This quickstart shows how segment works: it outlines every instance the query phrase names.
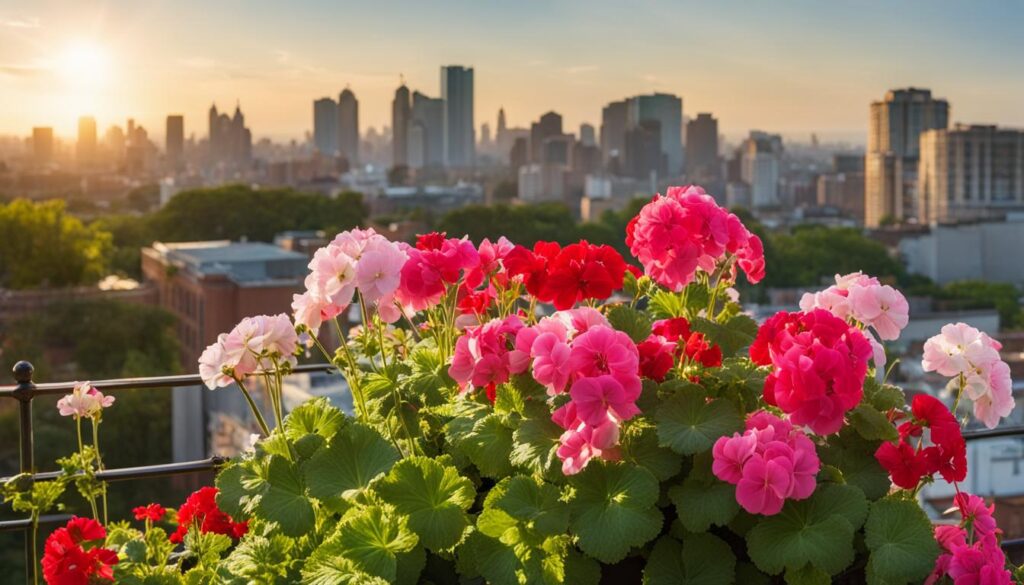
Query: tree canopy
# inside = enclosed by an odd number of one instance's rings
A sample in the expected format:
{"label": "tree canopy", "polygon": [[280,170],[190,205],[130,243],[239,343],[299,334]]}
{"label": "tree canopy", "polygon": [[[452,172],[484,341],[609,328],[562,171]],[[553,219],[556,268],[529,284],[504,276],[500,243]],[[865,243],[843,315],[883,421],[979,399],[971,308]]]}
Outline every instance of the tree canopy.
{"label": "tree canopy", "polygon": [[6,204],[0,204],[0,233],[5,234],[0,240],[0,288],[21,289],[44,286],[49,287],[64,287],[96,283],[106,273],[108,257],[112,249],[111,235],[95,226],[87,225],[67,212],[62,200],[35,202],[24,199],[18,199]]}
{"label": "tree canopy", "polygon": [[797,227],[790,233],[770,233],[766,242],[766,272],[765,285],[781,287],[804,286],[815,286],[836,274],[844,274],[859,270],[885,280],[903,282],[907,280],[907,274],[903,265],[890,255],[884,245],[868,238],[855,228],[831,228],[823,226],[810,225]]}

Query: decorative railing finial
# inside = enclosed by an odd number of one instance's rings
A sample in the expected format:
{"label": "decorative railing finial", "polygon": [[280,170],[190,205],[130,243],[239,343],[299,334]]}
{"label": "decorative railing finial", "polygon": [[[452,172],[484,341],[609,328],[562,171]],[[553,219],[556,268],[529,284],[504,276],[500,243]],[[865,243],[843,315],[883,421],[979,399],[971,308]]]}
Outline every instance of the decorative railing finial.
{"label": "decorative railing finial", "polygon": [[34,371],[34,366],[28,361],[23,360],[16,363],[13,368],[13,375],[15,380],[20,384],[24,384],[32,382],[32,379]]}

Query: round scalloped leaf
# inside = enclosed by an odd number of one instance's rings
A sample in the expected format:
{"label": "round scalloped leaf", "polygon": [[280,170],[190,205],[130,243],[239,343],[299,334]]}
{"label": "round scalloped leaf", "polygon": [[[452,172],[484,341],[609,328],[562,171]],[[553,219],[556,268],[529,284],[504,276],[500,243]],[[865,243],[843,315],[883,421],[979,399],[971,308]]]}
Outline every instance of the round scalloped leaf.
{"label": "round scalloped leaf", "polygon": [[925,578],[932,569],[939,552],[934,536],[931,522],[916,501],[888,497],[872,504],[865,526],[865,544],[871,552],[869,559],[869,572],[880,582],[906,583],[910,581],[917,582]]}
{"label": "round scalloped leaf", "polygon": [[475,500],[476,492],[471,482],[460,475],[454,467],[443,465],[434,460],[424,457],[413,457],[396,463],[387,475],[374,485],[374,489],[386,503],[392,504],[399,513],[407,515],[409,528],[419,536],[422,544],[432,550],[447,549],[458,543],[470,522],[466,512]]}
{"label": "round scalloped leaf", "polygon": [[258,508],[264,518],[277,524],[285,535],[296,537],[301,536],[313,530],[315,523],[315,516],[312,503],[307,495],[300,475],[294,464],[281,457],[274,455],[270,458],[266,479],[269,487],[260,500]]}
{"label": "round scalloped leaf", "polygon": [[853,539],[856,521],[862,519],[865,504],[863,493],[851,486],[830,486],[819,490],[808,500],[787,502],[779,514],[763,518],[747,534],[748,554],[760,570],[773,575],[782,573],[786,569],[801,569],[808,563],[832,576],[850,565],[854,558]]}
{"label": "round scalloped leaf", "polygon": [[336,434],[327,447],[317,452],[304,466],[304,473],[309,492],[312,496],[325,501],[341,498],[352,499],[365,490],[374,479],[388,471],[399,459],[399,454],[395,448],[374,430],[360,424],[350,424]]}
{"label": "round scalloped leaf", "polygon": [[662,513],[654,506],[660,493],[657,479],[647,469],[626,463],[610,463],[596,460],[591,462],[582,472],[572,478],[571,483],[576,489],[576,498],[570,505],[572,514],[571,529],[579,538],[578,546],[585,553],[605,563],[614,563],[623,559],[633,547],[640,546],[651,540],[660,532],[663,521]]}
{"label": "round scalloped leaf", "polygon": [[339,409],[331,405],[326,398],[320,397],[308,401],[291,411],[285,419],[284,427],[286,436],[294,442],[307,434],[315,434],[329,441],[334,435],[345,423],[345,417]]}
{"label": "round scalloped leaf", "polygon": [[512,430],[505,426],[498,414],[492,413],[476,421],[471,430],[459,438],[458,446],[477,467],[483,476],[497,479],[510,474],[512,470],[510,459],[510,454],[512,450]]}
{"label": "round scalloped leaf", "polygon": [[881,440],[886,441],[898,439],[897,430],[884,414],[868,403],[863,402],[854,409],[848,415],[850,425],[866,440]]}
{"label": "round scalloped leaf", "polygon": [[829,574],[811,565],[806,565],[799,569],[787,568],[785,575],[785,580],[788,585],[830,585],[832,581]]}
{"label": "round scalloped leaf", "polygon": [[680,485],[673,486],[669,491],[669,496],[676,508],[680,522],[690,532],[704,532],[712,525],[724,526],[734,518],[739,509],[736,499],[734,486],[718,481],[709,483],[695,480],[690,476]]}
{"label": "round scalloped leaf", "polygon": [[667,536],[663,537],[655,544],[644,570],[644,585],[728,585],[735,582],[736,558],[728,544],[716,536],[706,533],[687,534],[683,543]]}
{"label": "round scalloped leaf", "polygon": [[527,530],[541,537],[553,536],[565,533],[569,524],[569,508],[565,503],[560,501],[561,492],[555,485],[544,483],[525,476],[515,476],[504,482],[503,491],[497,498],[489,502],[489,506],[501,510],[513,518]]}
{"label": "round scalloped leaf", "polygon": [[690,455],[710,449],[718,438],[742,430],[743,421],[734,404],[726,400],[719,399],[708,402],[700,386],[687,386],[680,389],[677,394],[664,402],[657,411],[655,416],[660,444],[669,447],[674,451],[681,454]]}
{"label": "round scalloped leaf", "polygon": [[530,418],[523,420],[513,434],[513,446],[510,457],[510,462],[514,465],[525,469],[535,474],[550,478],[560,475],[560,461],[556,453],[563,430],[548,417],[540,418]]}
{"label": "round scalloped leaf", "polygon": [[682,467],[682,458],[668,448],[659,445],[656,427],[648,423],[638,421],[632,424],[628,425],[621,440],[624,460],[632,462],[649,470],[656,476],[659,481],[664,481],[677,475]]}
{"label": "round scalloped leaf", "polygon": [[891,485],[887,471],[880,465],[874,455],[879,443],[866,441],[847,427],[838,434],[830,437],[828,443],[818,450],[823,464],[831,465],[840,470],[845,481],[849,484],[858,486],[870,500],[876,500],[886,495]]}
{"label": "round scalloped leaf", "polygon": [[369,506],[364,508],[351,510],[342,520],[334,537],[338,554],[354,562],[359,569],[367,573],[393,582],[397,581],[399,557],[404,553],[411,553],[418,543],[418,537],[409,529],[405,516],[388,513],[380,506]]}

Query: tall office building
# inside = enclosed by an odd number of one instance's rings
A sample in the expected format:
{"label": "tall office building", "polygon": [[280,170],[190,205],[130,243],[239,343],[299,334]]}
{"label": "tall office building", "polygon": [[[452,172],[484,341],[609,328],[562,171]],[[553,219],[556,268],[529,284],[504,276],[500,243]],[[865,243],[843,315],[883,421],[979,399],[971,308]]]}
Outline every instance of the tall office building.
{"label": "tall office building", "polygon": [[32,134],[32,141],[33,159],[36,165],[41,165],[49,164],[53,160],[54,148],[53,130],[52,127],[34,127]]}
{"label": "tall office building", "polygon": [[932,98],[931,90],[912,88],[888,91],[885,100],[870,104],[868,145],[865,162],[865,224],[870,227],[876,227],[886,219],[905,220],[916,218],[919,210],[916,194],[920,135],[927,130],[948,128],[949,105],[946,100]]}
{"label": "tall office building", "polygon": [[392,132],[393,166],[399,166],[408,165],[408,153],[409,145],[408,134],[412,111],[411,94],[407,87],[403,83],[395,92],[392,104]]}
{"label": "tall office building", "polygon": [[596,134],[594,126],[588,123],[581,123],[579,129],[579,141],[585,146],[596,146]]}
{"label": "tall office building", "polygon": [[600,139],[603,159],[606,165],[613,159],[623,161],[625,154],[625,138],[627,126],[627,110],[626,101],[619,101],[610,103],[602,109],[602,121],[600,131]]}
{"label": "tall office building", "polygon": [[[215,104],[210,107],[208,116],[209,126],[209,135],[208,144],[210,161],[216,163],[227,163],[232,165],[243,166],[251,161],[252,137],[250,129],[246,127],[244,116],[240,109],[240,104],[236,104],[236,109],[232,116],[218,112]],[[130,123],[127,138],[130,147],[132,142],[133,130]]]}
{"label": "tall office building", "polygon": [[625,150],[624,169],[627,174],[637,179],[645,180],[664,176],[667,162],[667,158],[662,150],[661,125],[659,121],[647,119],[640,122],[627,130],[625,138]]}
{"label": "tall office building", "polygon": [[323,155],[330,157],[335,155],[338,150],[338,105],[331,97],[325,97],[314,101],[313,106],[313,137],[316,150]]}
{"label": "tall office building", "polygon": [[779,183],[783,145],[781,136],[777,134],[770,134],[759,131],[751,131],[748,137],[741,146],[741,178],[749,187],[751,205],[755,208],[772,207],[780,204],[779,191]]}
{"label": "tall office building", "polygon": [[438,167],[444,165],[444,132],[443,128],[444,110],[444,102],[439,98],[431,98],[417,91],[413,93],[409,127],[407,156],[408,164],[411,168]]}
{"label": "tall office building", "polygon": [[542,162],[544,145],[546,139],[557,136],[561,136],[563,132],[562,116],[552,111],[550,111],[541,116],[538,122],[534,122],[531,126],[530,135],[530,153],[529,155],[530,161],[535,163]]}
{"label": "tall office building", "polygon": [[655,93],[655,94],[635,96],[627,100],[627,115],[626,126],[627,130],[639,126],[642,121],[658,121],[660,128],[661,151],[665,155],[666,163],[665,171],[668,176],[675,176],[683,171],[682,130],[683,105],[681,98],[672,94]]}
{"label": "tall office building", "polygon": [[718,121],[709,113],[699,113],[696,118],[689,121],[686,126],[686,170],[689,181],[703,181],[719,179],[720,173],[720,164],[718,152]]}
{"label": "tall office building", "polygon": [[350,89],[346,88],[341,93],[338,100],[337,121],[338,150],[341,157],[345,159],[353,167],[359,163],[359,144],[360,140],[359,127],[358,102],[354,94]]}
{"label": "tall office building", "polygon": [[184,161],[184,119],[182,115],[167,115],[165,125],[165,150],[168,166],[174,169],[179,168]]}
{"label": "tall office building", "polygon": [[79,168],[87,168],[93,166],[97,161],[97,131],[95,118],[91,116],[84,116],[79,118],[78,123],[78,135],[76,147],[76,156]]}
{"label": "tall office building", "polygon": [[1024,131],[998,128],[991,125],[957,125],[951,129],[924,130],[920,136],[920,159],[918,177],[919,220],[923,223],[931,223],[991,216],[1010,210],[1024,210]]}
{"label": "tall office building", "polygon": [[461,66],[441,66],[441,98],[444,102],[443,123],[444,162],[447,167],[472,167],[475,159],[474,90],[474,69]]}

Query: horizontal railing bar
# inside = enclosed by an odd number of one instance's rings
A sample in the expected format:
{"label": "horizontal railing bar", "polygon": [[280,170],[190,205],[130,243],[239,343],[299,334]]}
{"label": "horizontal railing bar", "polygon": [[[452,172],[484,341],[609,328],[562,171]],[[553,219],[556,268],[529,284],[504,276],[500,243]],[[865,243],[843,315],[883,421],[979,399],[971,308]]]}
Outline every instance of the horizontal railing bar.
{"label": "horizontal railing bar", "polygon": [[[30,529],[32,525],[30,518],[16,520],[0,521],[0,532],[4,532],[24,530]],[[45,515],[39,517],[39,525],[48,524],[52,524],[63,523],[72,518],[71,514],[56,514],[52,515]]]}
{"label": "horizontal railing bar", "polygon": [[[134,378],[111,379],[91,382],[92,385],[103,392],[129,389],[149,389],[174,386],[184,386],[199,385],[203,383],[198,374]],[[37,383],[31,395],[46,395],[65,394],[72,391],[77,382]],[[298,365],[293,369],[293,373],[307,373],[327,371],[334,369],[333,365],[324,363]],[[0,397],[16,397],[16,386],[5,386],[0,388]]]}
{"label": "horizontal railing bar", "polygon": [[1000,428],[980,430],[964,431],[963,436],[966,441],[979,440],[983,439],[998,438],[1020,436],[1024,437],[1024,425],[1014,425]]}
{"label": "horizontal railing bar", "polygon": [[[213,470],[227,462],[228,458],[216,456],[208,459],[166,464],[144,466],[103,470],[95,473],[97,479],[111,482],[151,478],[201,472]],[[56,471],[32,474],[33,479],[39,481],[52,480],[61,476],[63,472]],[[0,484],[13,478],[0,478]]]}

